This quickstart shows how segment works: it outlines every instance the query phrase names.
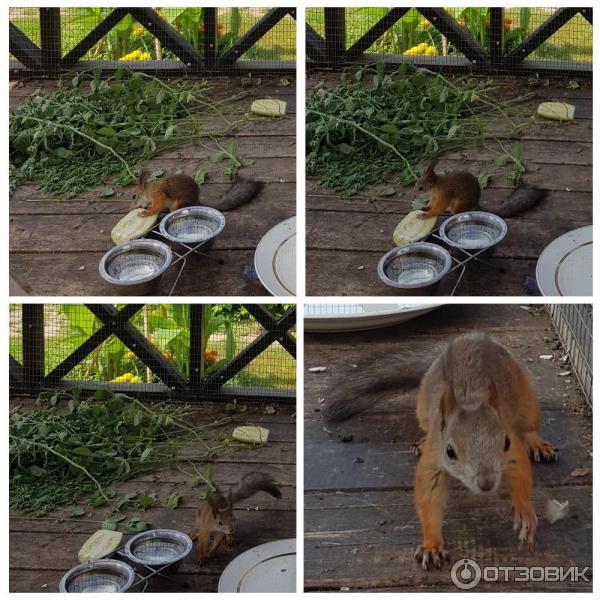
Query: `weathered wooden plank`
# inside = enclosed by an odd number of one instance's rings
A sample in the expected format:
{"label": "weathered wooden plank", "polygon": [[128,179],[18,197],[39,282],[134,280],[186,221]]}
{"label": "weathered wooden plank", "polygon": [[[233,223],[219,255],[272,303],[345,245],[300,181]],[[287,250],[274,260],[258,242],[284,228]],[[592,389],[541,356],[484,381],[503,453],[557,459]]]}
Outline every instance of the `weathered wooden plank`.
{"label": "weathered wooden plank", "polygon": [[[327,212],[325,219],[323,213],[308,211],[306,220],[307,234],[307,248],[311,250],[355,252],[358,257],[365,253],[379,253],[379,257],[394,247],[392,236],[395,227],[400,219],[397,215],[393,218],[386,214],[366,215],[350,213]],[[548,218],[533,222],[521,218],[507,219],[508,234],[494,250],[494,256],[498,258],[523,258],[536,260],[547,245],[557,237],[571,230],[591,223],[591,219],[575,220],[566,216],[560,220]],[[485,270],[485,265],[468,265],[470,270]],[[344,278],[349,274],[340,272]],[[436,242],[435,238],[430,238],[430,242]]]}
{"label": "weathered wooden plank", "polygon": [[[135,190],[133,186],[127,187],[114,186],[116,196],[109,199],[99,199],[100,188],[83,193],[75,199],[67,201],[61,201],[46,193],[39,191],[33,183],[18,187],[9,202],[11,215],[103,215],[120,215],[116,219],[130,211],[134,203]],[[273,182],[265,185],[260,193],[248,204],[236,210],[241,212],[255,209],[268,212],[272,210],[287,210],[292,215],[296,209],[295,188],[293,183],[285,183]],[[215,183],[205,182],[200,191],[200,200],[212,200],[220,198],[230,189],[230,183]]]}
{"label": "weathered wooden plank", "polygon": [[[305,335],[305,367],[324,366],[328,369],[320,373],[305,372],[305,520],[305,584],[307,590],[368,590],[410,589],[414,591],[437,591],[450,585],[449,566],[440,571],[424,573],[413,561],[413,553],[421,537],[413,499],[413,480],[416,461],[409,444],[420,436],[413,411],[414,391],[386,399],[343,424],[323,430],[318,409],[322,408],[336,391],[339,379],[351,381],[353,369],[359,369],[374,354],[384,350],[390,355],[371,367],[374,379],[399,363],[394,348],[403,353],[425,354],[455,334],[475,329],[493,332],[529,370],[542,405],[544,419],[543,434],[560,448],[560,462],[548,465],[534,464],[534,501],[539,516],[544,515],[547,499],[568,500],[572,511],[569,518],[552,525],[541,519],[534,553],[518,547],[512,531],[507,491],[491,496],[472,495],[458,483],[453,481],[444,524],[446,543],[454,560],[472,557],[481,565],[522,565],[591,566],[592,546],[592,479],[571,477],[573,467],[591,467],[591,418],[584,416],[583,400],[574,381],[557,375],[565,369],[558,361],[563,352],[555,346],[556,336],[543,306],[525,308],[515,305],[449,305],[405,324],[369,331],[332,335],[312,334]],[[524,589],[515,582],[495,585],[491,591]],[[344,443],[335,438],[339,427],[354,440]],[[580,590],[592,588],[584,582],[563,589]],[[553,584],[536,584],[535,590],[554,590]],[[542,354],[553,354],[553,360],[540,360]]]}
{"label": "weathered wooden plank", "polygon": [[[12,253],[10,259],[11,269],[19,273],[33,288],[36,294],[54,296],[87,296],[94,295],[114,296],[115,290],[101,279],[98,272],[98,265],[103,253],[99,252],[81,253],[42,253],[38,254]],[[226,262],[222,265],[203,257],[193,258],[188,261],[185,273],[179,281],[175,290],[176,295],[202,296],[215,295],[263,296],[268,294],[259,281],[244,274],[244,267],[254,265],[254,249],[249,250],[211,250],[211,255]],[[175,268],[166,272],[155,291],[155,295],[165,295],[169,293],[176,277]]]}

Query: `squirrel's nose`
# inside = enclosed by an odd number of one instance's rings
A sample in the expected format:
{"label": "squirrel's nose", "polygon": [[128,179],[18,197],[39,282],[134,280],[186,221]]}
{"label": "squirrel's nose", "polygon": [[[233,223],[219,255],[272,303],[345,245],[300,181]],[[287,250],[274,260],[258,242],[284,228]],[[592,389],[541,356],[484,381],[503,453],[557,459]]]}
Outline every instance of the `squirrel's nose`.
{"label": "squirrel's nose", "polygon": [[479,474],[477,478],[477,485],[480,490],[485,492],[489,491],[494,488],[495,480],[491,474]]}

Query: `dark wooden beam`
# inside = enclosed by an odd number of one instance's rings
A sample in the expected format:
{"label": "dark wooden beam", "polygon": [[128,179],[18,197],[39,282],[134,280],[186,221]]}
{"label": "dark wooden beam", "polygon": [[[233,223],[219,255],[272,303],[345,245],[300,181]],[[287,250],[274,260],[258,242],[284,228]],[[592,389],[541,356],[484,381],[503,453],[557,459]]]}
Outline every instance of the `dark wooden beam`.
{"label": "dark wooden beam", "polygon": [[196,68],[201,68],[202,64],[201,57],[193,46],[186,40],[172,27],[152,8],[131,8],[127,10],[138,22],[160,41],[163,46],[170,49],[183,63],[189,67]]}
{"label": "dark wooden beam", "polygon": [[33,392],[39,389],[44,379],[45,371],[45,343],[44,320],[44,304],[22,304],[22,332],[23,372],[25,381],[28,388]]}
{"label": "dark wooden beam", "polygon": [[489,54],[491,65],[499,65],[502,61],[504,53],[504,8],[500,7],[496,8],[489,8],[490,24],[488,31]]}
{"label": "dark wooden beam", "polygon": [[60,71],[62,53],[61,46],[61,27],[60,8],[40,8],[41,58],[44,70],[50,75],[55,75]]}
{"label": "dark wooden beam", "polygon": [[590,24],[591,25],[593,25],[593,8],[591,7],[586,7],[582,8],[579,8],[578,11]]}
{"label": "dark wooden beam", "polygon": [[93,29],[66,54],[63,59],[63,64],[67,66],[74,65],[121,21],[128,13],[128,9],[124,8],[115,8],[104,20]]}
{"label": "dark wooden beam", "polygon": [[337,8],[328,7],[323,9],[324,15],[326,58],[331,66],[341,65],[345,62],[346,56],[346,36],[345,13],[345,8]]}
{"label": "dark wooden beam", "polygon": [[526,37],[521,44],[514,48],[505,55],[504,62],[515,64],[515,62],[521,62],[544,42],[555,33],[580,11],[576,8],[559,8],[545,21]]}
{"label": "dark wooden beam", "polygon": [[[292,357],[296,358],[296,343],[294,339],[290,334],[288,330],[295,324],[296,306],[292,307],[283,315],[281,320],[274,319],[270,312],[261,305],[255,304],[244,304],[245,307],[264,329],[271,332],[276,336],[276,340],[285,348]],[[294,322],[289,326],[290,319]]]}
{"label": "dark wooden beam", "polygon": [[489,57],[467,30],[459,25],[453,17],[442,8],[423,8],[419,7],[419,12],[443,35],[461,52],[473,63],[481,65],[489,63]]}
{"label": "dark wooden beam", "polygon": [[280,21],[287,15],[290,14],[291,8],[272,8],[249,30],[236,41],[231,48],[218,59],[218,65],[230,65],[234,63],[248,50]]}
{"label": "dark wooden beam", "polygon": [[369,48],[387,31],[411,9],[409,8],[391,8],[389,12],[374,25],[358,40],[347,50],[347,60],[353,60],[361,56]]}
{"label": "dark wooden beam", "polygon": [[110,323],[104,323],[102,327],[91,335],[86,341],[77,348],[49,373],[45,379],[45,385],[50,387],[57,384],[63,378],[101,344],[107,339],[136,313],[143,308],[143,304],[129,304],[119,311]]}
{"label": "dark wooden beam", "polygon": [[217,31],[217,8],[205,8],[202,9],[204,29],[203,38],[203,56],[205,65],[209,68],[214,67],[217,59],[218,50]]}
{"label": "dark wooden beam", "polygon": [[42,70],[41,49],[36,45],[18,28],[11,22],[9,22],[9,52],[14,56],[28,69],[33,70]]}
{"label": "dark wooden beam", "polygon": [[110,328],[117,328],[111,331],[118,338],[160,379],[174,391],[182,391],[187,390],[187,379],[167,360],[163,356],[137,328],[127,321],[121,323],[118,319],[119,313],[113,305],[93,304],[85,305],[104,323]]}
{"label": "dark wooden beam", "polygon": [[305,25],[306,32],[305,33],[306,53],[308,58],[319,61],[323,60],[324,62],[326,55],[326,48],[324,39],[307,23]]}
{"label": "dark wooden beam", "polygon": [[197,304],[190,304],[190,314],[189,333],[190,337],[189,360],[189,380],[190,392],[194,395],[200,394],[202,374],[201,366],[204,360],[204,350],[202,337],[203,321],[203,305]]}

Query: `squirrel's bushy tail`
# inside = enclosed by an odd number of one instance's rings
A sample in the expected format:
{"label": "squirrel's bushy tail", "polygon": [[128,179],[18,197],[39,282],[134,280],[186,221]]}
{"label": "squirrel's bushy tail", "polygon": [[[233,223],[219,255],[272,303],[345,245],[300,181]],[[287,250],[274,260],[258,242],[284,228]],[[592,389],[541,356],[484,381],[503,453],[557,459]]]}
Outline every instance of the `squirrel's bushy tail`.
{"label": "squirrel's bushy tail", "polygon": [[357,366],[352,373],[345,372],[341,378],[331,386],[330,401],[322,412],[325,422],[338,422],[346,420],[373,405],[394,392],[403,393],[417,388],[433,357],[437,356],[436,351],[429,349],[426,355],[413,353],[409,357],[398,354],[390,355],[389,351],[379,353],[370,357],[369,361]]}
{"label": "squirrel's bushy tail", "polygon": [[277,498],[281,498],[281,492],[270,475],[262,472],[252,472],[243,476],[238,485],[233,489],[231,498],[233,505],[252,496],[259,491],[264,491]]}
{"label": "squirrel's bushy tail", "polygon": [[513,192],[498,210],[490,211],[503,218],[509,218],[514,217],[535,207],[548,195],[548,190],[543,189],[533,186],[524,185],[513,191]]}
{"label": "squirrel's bushy tail", "polygon": [[250,202],[261,191],[264,186],[264,182],[256,180],[239,177],[231,186],[227,192],[220,198],[215,200],[201,199],[201,204],[218,210],[224,212],[238,208]]}

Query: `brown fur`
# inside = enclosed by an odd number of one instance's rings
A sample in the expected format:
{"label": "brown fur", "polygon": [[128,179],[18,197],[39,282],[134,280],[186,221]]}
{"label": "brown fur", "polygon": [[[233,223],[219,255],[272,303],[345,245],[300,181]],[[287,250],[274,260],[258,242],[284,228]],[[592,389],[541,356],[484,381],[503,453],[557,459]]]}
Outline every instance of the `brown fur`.
{"label": "brown fur", "polygon": [[138,181],[138,190],[146,199],[148,205],[144,213],[147,216],[159,213],[166,210],[171,211],[201,204],[225,212],[242,206],[249,202],[262,190],[265,183],[253,180],[240,178],[232,184],[230,188],[221,198],[213,200],[205,199],[200,200],[199,186],[192,177],[185,175],[172,175],[148,181],[149,173],[144,170],[140,174]]}
{"label": "brown fur", "polygon": [[236,541],[235,534],[235,525],[234,506],[239,502],[252,496],[259,491],[264,491],[277,498],[281,498],[281,493],[270,475],[258,472],[251,472],[242,477],[239,484],[226,493],[214,492],[208,496],[207,500],[199,505],[195,517],[195,530],[189,535],[195,543],[195,549],[197,560],[202,561],[214,556],[224,542],[230,545],[234,545]]}
{"label": "brown fur", "polygon": [[495,214],[503,218],[511,218],[535,207],[546,197],[548,192],[537,187],[524,185],[514,190],[498,210],[494,211],[480,206],[481,187],[477,178],[469,172],[454,172],[442,175],[435,173],[435,167],[438,160],[433,160],[415,186],[415,193],[430,192],[430,198],[425,210],[418,217],[424,219],[440,215],[448,211],[452,214],[456,214],[469,211],[481,210]]}
{"label": "brown fur", "polygon": [[[456,477],[475,493],[494,491],[502,480],[511,494],[514,523],[520,541],[533,545],[537,526],[537,519],[532,501],[532,476],[530,459],[557,460],[556,450],[540,437],[538,431],[541,425],[540,406],[525,371],[505,348],[486,335],[476,334],[456,338],[426,372],[417,393],[416,413],[419,424],[425,435],[419,446],[420,456],[415,475],[415,503],[421,524],[423,539],[414,556],[426,570],[431,565],[439,568],[447,554],[443,544],[442,525],[446,499],[448,475]],[[447,457],[448,444],[455,451],[456,459]]]}

